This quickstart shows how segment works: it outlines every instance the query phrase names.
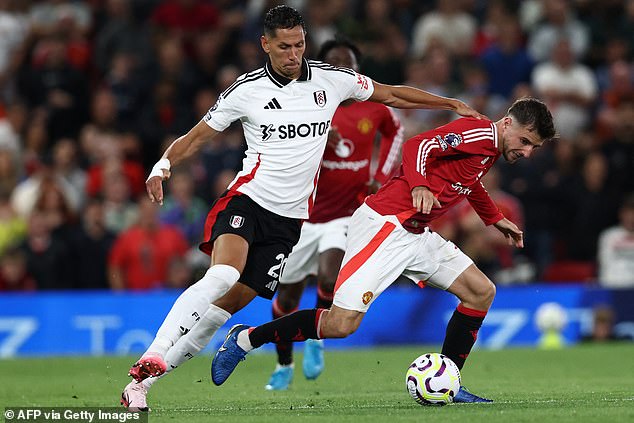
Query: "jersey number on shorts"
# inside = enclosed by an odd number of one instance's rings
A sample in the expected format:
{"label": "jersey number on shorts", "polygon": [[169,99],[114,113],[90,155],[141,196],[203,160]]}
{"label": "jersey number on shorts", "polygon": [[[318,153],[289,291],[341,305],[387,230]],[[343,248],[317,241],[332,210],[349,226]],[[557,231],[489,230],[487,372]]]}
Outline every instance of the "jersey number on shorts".
{"label": "jersey number on shorts", "polygon": [[284,269],[286,262],[287,258],[282,252],[276,256],[276,259],[280,260],[280,263],[272,266],[268,271],[268,275],[274,278],[274,281],[270,282],[265,286],[274,292],[279,281],[280,276]]}

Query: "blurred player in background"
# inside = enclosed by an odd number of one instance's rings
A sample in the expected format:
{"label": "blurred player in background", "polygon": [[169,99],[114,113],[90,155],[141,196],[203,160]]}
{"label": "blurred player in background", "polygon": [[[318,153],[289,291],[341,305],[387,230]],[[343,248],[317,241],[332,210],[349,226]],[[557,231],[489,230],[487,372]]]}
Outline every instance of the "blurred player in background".
{"label": "blurred player in background", "polygon": [[[368,194],[372,194],[390,178],[400,161],[400,150],[403,140],[403,131],[399,120],[395,114],[383,104],[345,100],[338,108],[333,118],[321,169],[314,207],[309,218],[302,226],[300,238],[288,258],[280,280],[277,296],[272,303],[273,318],[278,318],[297,310],[302,293],[308,280],[317,277],[317,308],[327,309],[331,307],[335,282],[344,254],[346,234],[350,217]],[[358,70],[360,52],[356,46],[343,38],[324,42],[317,56],[318,60],[340,67]],[[266,387],[267,390],[286,390],[292,381],[294,369],[292,342],[277,343],[278,364]],[[303,371],[306,379],[316,379],[324,369],[323,340],[307,340],[304,349]],[[376,171],[371,178],[370,169],[377,133],[381,135],[381,140]]]}
{"label": "blurred player in background", "polygon": [[[453,244],[429,229],[429,223],[466,198],[486,225],[493,225],[516,247],[523,248],[523,232],[502,214],[482,185],[481,179],[501,155],[511,164],[523,157],[527,158],[546,141],[556,136],[552,116],[543,102],[528,97],[516,101],[498,122],[483,119],[463,118],[413,137],[404,144],[401,172],[365,201],[351,218],[343,263],[336,282],[333,304],[330,310],[320,309],[302,310],[254,328],[235,324],[212,362],[212,377],[216,384],[223,383],[247,352],[268,342],[301,341],[308,339],[343,338],[355,331],[374,300],[399,276],[404,276],[421,286],[430,286],[446,290],[457,296],[461,300],[448,324],[442,352],[462,368],[476,340],[479,329],[495,296],[495,285],[474,265],[472,260]],[[454,402],[491,402],[468,392],[463,386],[454,398]]]}

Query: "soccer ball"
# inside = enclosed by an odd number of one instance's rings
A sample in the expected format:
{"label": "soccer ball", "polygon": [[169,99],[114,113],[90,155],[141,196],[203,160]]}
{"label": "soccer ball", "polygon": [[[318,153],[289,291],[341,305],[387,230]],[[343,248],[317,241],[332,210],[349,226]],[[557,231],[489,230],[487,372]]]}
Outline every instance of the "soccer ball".
{"label": "soccer ball", "polygon": [[453,361],[444,355],[437,353],[427,353],[416,358],[409,367],[406,374],[406,384],[408,392],[415,401],[422,405],[444,405],[452,402],[461,385],[461,378],[459,369]]}
{"label": "soccer ball", "polygon": [[550,331],[548,330],[561,331],[566,325],[568,320],[566,310],[559,304],[555,302],[548,302],[540,305],[535,313],[535,321],[540,331],[545,332]]}

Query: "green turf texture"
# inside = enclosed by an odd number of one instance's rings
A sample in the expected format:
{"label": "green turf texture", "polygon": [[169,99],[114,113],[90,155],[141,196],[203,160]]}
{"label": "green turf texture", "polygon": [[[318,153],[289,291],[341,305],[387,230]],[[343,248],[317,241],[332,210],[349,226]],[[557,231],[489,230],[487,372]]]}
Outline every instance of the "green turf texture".
{"label": "green turf texture", "polygon": [[[268,392],[263,389],[274,366],[274,357],[270,354],[251,354],[222,387],[212,386],[209,375],[210,356],[197,357],[155,385],[150,394],[150,422],[318,422],[412,422],[416,421],[461,422],[634,422],[634,343],[602,345],[586,345],[551,351],[528,349],[511,349],[499,351],[476,350],[472,353],[463,374],[463,382],[472,392],[495,399],[495,404],[455,404],[443,407],[424,407],[415,403],[406,392],[404,376],[409,363],[420,354],[437,350],[433,347],[407,347],[344,351],[326,351],[326,370],[317,381],[306,381],[301,373],[301,345],[297,346],[295,380],[290,390],[285,392]],[[109,407],[118,404],[121,390],[128,382],[127,371],[134,358],[118,357],[0,360],[0,406],[30,406]]]}

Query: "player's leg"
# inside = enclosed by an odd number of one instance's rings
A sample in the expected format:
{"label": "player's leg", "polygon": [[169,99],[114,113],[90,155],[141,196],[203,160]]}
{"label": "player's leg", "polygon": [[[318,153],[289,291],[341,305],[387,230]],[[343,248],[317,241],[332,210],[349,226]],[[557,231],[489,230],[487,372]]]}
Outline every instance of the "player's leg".
{"label": "player's leg", "polygon": [[[300,238],[298,242],[293,248],[285,264],[284,269],[280,277],[280,285],[276,296],[272,304],[272,310],[273,320],[297,311],[304,288],[309,279],[314,279],[317,272],[317,248],[320,236],[320,224],[313,224],[306,222],[302,225]],[[294,373],[293,342],[279,342],[275,344],[277,353],[278,362],[265,388],[269,390],[287,390],[292,381]]]}
{"label": "player's leg", "polygon": [[[268,382],[265,386],[265,390],[287,390],[292,381],[294,373],[293,342],[279,342],[275,344],[277,356],[277,364]],[[272,315],[274,320],[292,313],[298,310],[299,303],[305,286],[305,281],[294,283],[284,284],[281,280],[277,294],[272,303]]]}
{"label": "player's leg", "polygon": [[460,303],[454,312],[448,324],[442,353],[452,359],[461,370],[477,338],[477,334],[492,303],[496,292],[495,285],[473,264],[458,276],[447,290],[460,298]]}
{"label": "player's leg", "polygon": [[[263,211],[260,221],[259,230],[256,240],[252,245],[241,280],[233,287],[240,286],[243,278],[252,292],[244,295],[257,295],[267,299],[272,299],[278,288],[280,276],[282,272],[293,247],[300,238],[301,220],[282,217],[267,211]],[[230,313],[237,311],[245,305],[240,298],[230,298],[233,288],[226,295],[217,300],[214,304]],[[231,348],[227,349],[228,341],[234,340],[242,325],[236,325],[229,332],[221,348],[226,354],[240,361],[247,354],[237,348]],[[212,380],[218,385],[220,380],[224,380],[224,368],[215,366],[212,362]],[[246,302],[250,302],[251,298]]]}
{"label": "player's leg", "polygon": [[[248,244],[244,238],[233,234],[222,234],[214,242],[214,249],[212,255],[212,265],[202,280],[202,287],[191,290],[185,298],[181,295],[166,318],[158,332],[155,340],[142,357],[130,370],[130,374],[135,379],[125,387],[121,397],[121,404],[130,410],[148,411],[146,397],[149,389],[159,378],[176,368],[185,361],[192,358],[206,346],[215,332],[230,318],[231,314],[211,303],[223,297],[237,285],[235,281],[228,283],[226,279],[218,279],[219,271],[224,271],[228,277],[235,272],[235,279],[239,278],[239,270],[244,269],[248,253]],[[165,350],[152,349],[167,344],[164,340],[173,341],[165,335],[175,333],[174,327],[179,329],[178,338]],[[192,295],[201,295],[207,303],[204,308],[202,302],[189,301]],[[182,315],[194,317],[193,321],[184,319]],[[184,331],[183,323],[189,323],[189,327]],[[241,292],[244,298],[249,296]],[[187,313],[187,305],[191,307]],[[197,304],[200,308],[194,309]],[[161,340],[164,344],[156,341]]]}
{"label": "player's leg", "polygon": [[334,293],[334,289],[340,267],[345,253],[344,249],[335,248],[331,248],[319,254],[319,267],[317,279],[317,299],[316,304],[317,308],[329,309],[332,304]]}
{"label": "player's leg", "polygon": [[354,310],[341,309],[333,305],[332,310],[317,309],[301,310],[291,314],[254,328],[241,324],[235,325],[229,332],[225,341],[214,357],[212,364],[212,380],[216,385],[220,385],[226,381],[240,361],[244,360],[248,352],[266,343],[273,342],[297,342],[309,339],[336,338],[343,338],[354,332],[358,327],[365,313]]}
{"label": "player's leg", "polygon": [[[259,243],[254,243],[250,249],[240,281],[236,283],[224,294],[214,301],[198,323],[172,347],[165,357],[169,367],[174,368],[193,357],[206,346],[217,331],[232,315],[243,308],[259,295],[269,299],[274,295],[278,282],[273,274],[263,271],[263,269],[280,268],[288,253],[290,246],[261,247]],[[217,259],[229,259],[222,253],[218,253]]]}
{"label": "player's leg", "polygon": [[205,319],[211,303],[226,293],[236,282],[244,268],[248,251],[248,242],[238,235],[226,234],[218,237],[215,242],[210,267],[203,278],[183,292],[175,302],[158,331],[154,340],[143,355],[130,369],[129,374],[138,382],[152,376],[159,376],[177,366],[179,364],[169,363],[167,359],[168,354],[183,336],[189,333],[201,319]]}
{"label": "player's leg", "polygon": [[322,309],[302,310],[252,329],[245,325],[237,325],[232,336],[227,338],[225,342],[215,355],[212,365],[212,373],[217,369],[213,382],[219,385],[225,381],[249,351],[268,342],[291,341],[303,341],[307,339],[336,338],[346,337],[357,329],[365,313],[373,302],[405,269],[413,253],[411,245],[413,234],[408,233],[397,225],[398,221],[393,222],[363,205],[354,215],[350,227],[347,249],[342,267],[336,283],[333,305],[330,311]]}
{"label": "player's leg", "polygon": [[[318,247],[319,255],[318,259],[317,296],[316,308],[329,309],[333,303],[334,289],[340,267],[345,254],[346,240],[350,217],[343,217],[320,224],[321,234]],[[307,340],[304,345],[303,370],[305,377],[310,380],[315,379],[322,373],[325,367],[324,340]]]}
{"label": "player's leg", "polygon": [[[303,281],[289,284],[284,284],[280,283],[277,294],[272,303],[272,318],[276,319],[292,313],[298,310],[300,300],[308,278]],[[277,343],[276,347],[278,359],[278,364],[283,365],[289,365],[293,363],[293,343]]]}
{"label": "player's leg", "polygon": [[[334,293],[334,288],[336,281],[338,272],[344,256],[344,252],[343,248],[330,248],[320,253],[319,258],[319,267],[317,281],[317,294],[316,309],[331,309]],[[302,366],[303,372],[306,378],[310,380],[316,379],[323,371],[325,367],[324,348],[324,341],[320,339],[318,340],[306,340],[304,347],[304,354]],[[342,237],[345,238],[345,231],[342,231]]]}
{"label": "player's leg", "polygon": [[[454,361],[461,370],[476,340],[478,331],[491,304],[495,295],[495,287],[492,283],[473,263],[471,259],[467,256],[451,242],[445,240],[439,235],[432,232],[424,233],[426,241],[424,247],[420,251],[419,262],[426,265],[433,264],[431,274],[421,274],[421,279],[428,285],[446,290],[457,296],[461,302],[453,314],[448,324],[444,343],[442,349],[442,353]],[[483,398],[473,395],[462,387],[454,399],[455,402],[490,402]]]}
{"label": "player's leg", "polygon": [[[478,332],[493,301],[496,291],[495,286],[473,263],[452,283],[448,290],[457,296],[461,302],[454,312],[447,326],[445,338],[442,349],[442,353],[452,359],[461,370],[466,360],[470,353],[472,348],[476,341]],[[461,403],[484,403],[493,401],[473,394],[462,386],[454,398],[454,402]]]}
{"label": "player's leg", "polygon": [[[254,240],[257,217],[253,212],[253,202],[246,196],[234,195],[227,191],[213,206],[207,218],[204,239],[201,249],[211,255],[211,273],[215,278],[204,277],[202,286],[189,289],[186,295],[181,296],[161,327],[156,339],[148,349],[149,353],[143,356],[130,371],[136,382],[127,385],[122,395],[122,402],[126,407],[135,408],[141,402],[147,407],[144,400],[148,390],[158,377],[175,368],[183,362],[197,354],[206,344],[214,333],[231,316],[229,312],[211,304],[229,291],[246,267],[250,250],[250,243]],[[218,269],[226,271],[224,279]],[[126,398],[136,400],[131,403]]]}

